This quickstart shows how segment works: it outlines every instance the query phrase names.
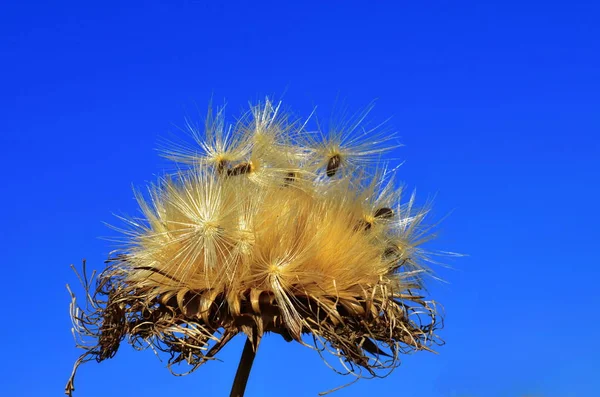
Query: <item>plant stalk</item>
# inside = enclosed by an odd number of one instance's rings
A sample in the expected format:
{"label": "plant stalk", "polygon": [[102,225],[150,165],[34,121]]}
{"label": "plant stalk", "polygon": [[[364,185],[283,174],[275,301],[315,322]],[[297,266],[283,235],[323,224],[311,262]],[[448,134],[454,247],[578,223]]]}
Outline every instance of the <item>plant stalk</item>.
{"label": "plant stalk", "polygon": [[[256,353],[255,349],[253,348],[253,344],[249,338],[248,338],[245,343],[236,374],[231,390],[230,397],[243,397],[244,395],[247,383]],[[258,348],[258,342],[256,348]]]}

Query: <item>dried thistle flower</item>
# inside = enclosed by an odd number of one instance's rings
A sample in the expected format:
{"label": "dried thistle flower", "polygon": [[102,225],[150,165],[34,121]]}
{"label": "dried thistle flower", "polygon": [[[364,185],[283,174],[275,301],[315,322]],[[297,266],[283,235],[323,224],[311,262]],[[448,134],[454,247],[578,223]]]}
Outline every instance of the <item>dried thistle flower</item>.
{"label": "dried thistle flower", "polygon": [[79,307],[72,293],[71,313],[76,339],[85,352],[77,361],[65,392],[71,396],[76,369],[83,361],[111,359],[124,339],[136,348],[150,347],[170,355],[169,366],[188,364],[187,374],[214,357],[227,342],[240,332],[248,338],[231,396],[242,395],[254,354],[264,333],[277,333],[287,340],[308,345],[302,335],[309,335],[320,355],[325,351],[339,358],[347,374],[382,376],[399,364],[399,354],[419,350],[430,350],[430,345],[442,343],[434,333],[440,324],[434,302],[423,297],[424,253],[419,245],[428,237],[422,222],[428,210],[414,210],[414,194],[407,203],[401,203],[402,189],[398,189],[388,173],[369,169],[370,160],[389,149],[390,138],[371,131],[357,135],[363,116],[328,137],[316,138],[304,130],[304,124],[285,118],[269,100],[252,108],[250,115],[226,131],[222,111],[208,118],[204,140],[199,132],[194,134],[200,150],[178,146],[164,153],[168,158],[191,165],[189,169],[165,177],[149,188],[149,198],[136,195],[144,217],[126,220],[125,246],[109,258],[107,267],[98,277],[82,275],[81,279],[87,293],[85,309]]}

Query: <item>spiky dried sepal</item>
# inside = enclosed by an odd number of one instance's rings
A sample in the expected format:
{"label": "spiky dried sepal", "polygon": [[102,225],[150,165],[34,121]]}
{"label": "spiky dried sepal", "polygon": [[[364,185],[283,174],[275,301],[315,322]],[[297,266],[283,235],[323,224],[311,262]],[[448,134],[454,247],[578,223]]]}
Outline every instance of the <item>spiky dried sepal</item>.
{"label": "spiky dried sepal", "polygon": [[[169,366],[186,362],[190,372],[213,357],[235,334],[244,333],[256,344],[267,331],[304,344],[302,334],[312,335],[316,349],[337,355],[348,373],[360,374],[362,368],[372,376],[381,376],[381,370],[396,368],[401,353],[430,349],[430,345],[442,343],[434,333],[440,324],[435,305],[422,297],[423,253],[419,246],[426,238],[427,229],[421,226],[427,210],[413,210],[414,194],[408,203],[401,203],[401,192],[380,173],[371,178],[344,171],[332,179],[330,164],[323,164],[318,151],[302,145],[303,125],[286,123],[269,102],[252,110],[253,120],[244,124],[234,142],[243,142],[247,158],[237,158],[237,164],[215,162],[220,153],[193,159],[191,169],[166,178],[150,188],[150,201],[138,195],[144,218],[127,220],[131,227],[126,231],[126,244],[121,254],[110,259],[107,269],[97,277],[94,288],[84,274],[83,280],[87,295],[86,310],[78,308],[73,294],[72,313],[75,333],[86,351],[78,360],[66,391],[72,393],[74,372],[81,362],[113,357],[123,339],[138,348],[148,347],[170,354]],[[337,162],[335,167],[347,167],[352,161]]]}

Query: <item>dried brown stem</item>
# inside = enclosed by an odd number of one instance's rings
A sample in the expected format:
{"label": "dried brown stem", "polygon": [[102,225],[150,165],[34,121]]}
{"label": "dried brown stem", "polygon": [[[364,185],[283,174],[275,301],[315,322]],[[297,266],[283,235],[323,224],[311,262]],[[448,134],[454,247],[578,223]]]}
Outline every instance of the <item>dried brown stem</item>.
{"label": "dried brown stem", "polygon": [[258,341],[255,347],[249,337],[245,343],[242,354],[231,390],[230,397],[243,397],[249,376],[251,370],[258,346]]}

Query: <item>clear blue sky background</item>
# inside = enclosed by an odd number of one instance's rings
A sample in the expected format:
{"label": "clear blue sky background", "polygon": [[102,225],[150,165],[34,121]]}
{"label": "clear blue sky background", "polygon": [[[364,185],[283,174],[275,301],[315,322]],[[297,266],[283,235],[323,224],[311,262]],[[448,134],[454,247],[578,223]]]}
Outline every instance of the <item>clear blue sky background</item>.
{"label": "clear blue sky background", "polygon": [[[115,222],[112,213],[136,214],[131,185],[142,186],[169,167],[155,152],[159,138],[177,132],[187,116],[200,121],[210,96],[227,99],[231,117],[246,109],[247,101],[274,94],[299,114],[307,115],[316,103],[326,116],[339,95],[355,111],[377,98],[374,121],[393,116],[391,123],[406,146],[393,153],[406,162],[399,173],[410,187],[417,187],[422,201],[436,195],[434,219],[454,211],[439,229],[440,237],[430,248],[458,251],[470,255],[451,263],[457,270],[437,269],[448,284],[433,283],[431,291],[446,307],[445,345],[437,356],[425,353],[407,357],[400,368],[388,379],[361,382],[333,396],[389,395],[429,397],[600,396],[598,294],[600,78],[600,6],[597,1],[391,1],[229,2],[225,5],[176,0],[136,2],[3,1],[0,10],[0,135],[2,180],[0,241],[2,261],[2,394],[9,396],[59,396],[78,354],[71,337],[66,283],[77,283],[68,265],[87,258],[91,267],[100,269],[112,244],[98,237],[115,235],[102,222]],[[114,360],[82,366],[76,384],[78,397],[144,395],[227,396],[243,341],[240,336],[221,353],[222,361],[208,364],[189,377],[174,378],[152,354],[123,348]],[[263,342],[248,387],[248,396],[312,396],[350,380],[333,374],[314,352],[273,335]]]}

